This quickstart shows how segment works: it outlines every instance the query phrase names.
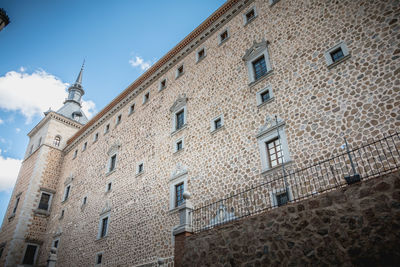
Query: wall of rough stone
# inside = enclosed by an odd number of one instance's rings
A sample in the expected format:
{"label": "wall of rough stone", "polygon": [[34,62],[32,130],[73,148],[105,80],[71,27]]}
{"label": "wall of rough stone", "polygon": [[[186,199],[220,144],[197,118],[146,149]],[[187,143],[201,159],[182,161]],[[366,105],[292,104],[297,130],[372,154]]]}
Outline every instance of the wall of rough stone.
{"label": "wall of rough stone", "polygon": [[303,201],[274,209],[265,213],[234,222],[226,225],[185,238],[184,251],[179,253],[184,255],[180,266],[353,266],[397,266],[400,261],[400,187],[400,171],[394,173],[335,190]]}

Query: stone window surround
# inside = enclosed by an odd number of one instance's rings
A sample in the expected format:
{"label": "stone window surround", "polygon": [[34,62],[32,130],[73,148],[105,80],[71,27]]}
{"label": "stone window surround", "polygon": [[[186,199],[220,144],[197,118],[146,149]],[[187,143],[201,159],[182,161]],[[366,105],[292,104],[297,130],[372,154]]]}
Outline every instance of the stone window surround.
{"label": "stone window surround", "polygon": [[[160,79],[158,91],[160,91],[164,90],[167,86],[167,79],[165,78],[161,80]],[[163,81],[165,85],[164,86],[162,85]]]}
{"label": "stone window surround", "polygon": [[[63,201],[61,202],[64,202],[68,200],[70,196],[71,192],[71,184],[66,184],[68,185],[65,185],[63,197]],[[69,188],[68,193],[68,197],[67,194],[67,188]]]}
{"label": "stone window surround", "polygon": [[150,96],[150,90],[147,90],[143,95],[142,104],[147,104],[145,103],[149,102]]}
{"label": "stone window surround", "polygon": [[[39,202],[37,206],[37,211],[39,210],[41,211],[48,212],[50,211],[53,198],[53,194],[54,192],[55,191],[51,192],[50,191],[43,188],[41,188],[40,193]],[[41,198],[43,193],[49,194],[50,196],[48,203],[48,209],[46,210],[39,209],[40,201]]]}
{"label": "stone window surround", "polygon": [[[350,57],[350,54],[346,44],[344,41],[341,41],[329,49],[324,53],[325,58],[328,68],[331,68],[339,64],[344,61]],[[331,53],[337,49],[340,47],[343,53],[343,58],[335,62],[333,62],[333,60],[331,56]]]}
{"label": "stone window surround", "polygon": [[[243,24],[244,26],[248,25],[248,24],[256,19],[258,15],[257,11],[255,6],[253,6],[251,7],[244,12],[242,16],[243,16]],[[254,17],[252,19],[248,20],[247,19],[247,14],[251,12],[253,9],[254,11]]]}
{"label": "stone window surround", "polygon": [[78,149],[76,149],[73,154],[73,158],[71,159],[75,159],[76,158],[78,153]]}
{"label": "stone window surround", "polygon": [[[106,174],[107,176],[116,171],[117,167],[118,158],[118,154],[119,153],[115,152],[113,153],[109,156],[109,157],[107,165]],[[115,156],[114,168],[111,171],[110,169],[112,161],[112,157]]]}
{"label": "stone window surround", "polygon": [[[223,128],[224,126],[224,116],[225,115],[221,114],[215,117],[210,121],[211,127],[210,126],[211,132],[212,133],[213,133]],[[215,126],[215,121],[219,119],[221,119],[221,128],[220,126],[217,130]]]}
{"label": "stone window surround", "polygon": [[[274,96],[272,88],[270,85],[269,85],[264,88],[260,90],[256,93],[256,98],[257,106],[259,107],[266,104],[267,103],[272,102],[274,100]],[[263,102],[262,103],[262,99],[261,95],[268,90],[269,92],[270,97],[267,101]]]}
{"label": "stone window surround", "polygon": [[[268,49],[268,42],[264,40],[258,43],[254,41],[252,47],[248,49],[242,59],[245,61],[247,69],[248,69],[249,85],[255,84],[257,82],[270,75],[273,71],[272,66],[270,60]],[[257,79],[255,79],[255,70],[254,72],[253,62],[257,60],[264,55],[264,57],[265,61],[267,69],[267,73]]]}
{"label": "stone window surround", "polygon": [[176,191],[175,193],[176,188],[175,186],[181,183],[185,184],[184,185],[184,192],[187,191],[187,186],[188,172],[186,171],[183,172],[171,177],[170,182],[170,187],[169,189],[170,193],[169,206],[169,211],[172,212],[176,211],[178,208],[179,207],[175,207],[176,197]]}
{"label": "stone window surround", "polygon": [[[184,137],[182,137],[178,139],[174,142],[174,146],[173,149],[174,153],[175,153],[179,152],[183,150],[185,146]],[[182,146],[181,150],[178,151],[177,146],[180,141],[182,142]]]}
{"label": "stone window surround", "polygon": [[[60,246],[60,237],[55,237],[57,238],[53,239],[52,243],[51,247],[52,245],[52,248],[56,248],[57,250]],[[58,242],[57,248],[54,246],[54,245],[57,240]]]}
{"label": "stone window surround", "polygon": [[[102,250],[101,252],[97,252],[95,256],[95,267],[103,266],[102,265],[104,252]],[[102,256],[102,260],[101,263],[97,263],[98,261],[98,256],[100,255]]]}
{"label": "stone window surround", "polygon": [[261,160],[261,168],[262,166],[261,174],[273,169],[278,167],[282,165],[275,166],[274,168],[269,167],[269,162],[266,147],[267,142],[278,137],[277,129],[279,129],[280,140],[284,158],[284,163],[287,163],[291,161],[285,131],[285,122],[278,122],[278,125],[275,125],[263,131],[257,135],[257,140],[259,148]]}
{"label": "stone window surround", "polygon": [[106,125],[104,129],[104,134],[107,134],[110,130],[110,123],[106,124]]}
{"label": "stone window surround", "polygon": [[115,126],[119,125],[121,123],[122,119],[122,114],[121,113],[116,116]]}
{"label": "stone window surround", "polygon": [[281,0],[269,0],[269,5],[272,6],[276,4],[276,3],[280,1]]}
{"label": "stone window surround", "polygon": [[[221,45],[227,41],[230,37],[230,34],[229,27],[226,28],[219,33],[218,37],[219,41],[219,45]],[[223,41],[221,35],[225,32],[227,32],[227,36]]]}
{"label": "stone window surround", "polygon": [[93,143],[94,143],[98,140],[99,134],[100,133],[96,132],[93,137]]}
{"label": "stone window surround", "polygon": [[[285,193],[286,190],[285,187],[283,187],[274,190],[270,192],[270,195],[271,207],[278,207],[277,195],[282,194],[280,193]],[[290,185],[288,185],[288,191],[287,189],[288,197],[288,202],[293,200],[293,195],[292,190]]]}
{"label": "stone window surround", "polygon": [[18,193],[15,197],[16,201],[15,199],[15,202],[12,214],[11,213],[11,217],[14,216],[15,216],[20,200],[20,198],[22,194],[22,192]]}
{"label": "stone window surround", "polygon": [[25,256],[27,249],[29,245],[37,247],[36,248],[35,253],[33,261],[34,264],[32,265],[22,265],[25,266],[35,266],[36,261],[37,261],[39,249],[40,249],[40,245],[38,244],[33,243],[29,242],[28,241],[25,245],[23,260],[25,257]]}
{"label": "stone window surround", "polygon": [[[98,228],[97,240],[103,239],[104,238],[108,236],[110,223],[110,215],[111,211],[109,210],[101,214],[100,215],[99,223]],[[104,218],[108,218],[107,223],[107,227],[105,235],[102,237],[101,238],[101,233],[103,226],[103,219],[106,219]]]}
{"label": "stone window surround", "polygon": [[62,209],[61,212],[59,219],[60,220],[64,218],[65,213],[65,209]]}
{"label": "stone window surround", "polygon": [[82,149],[82,152],[86,150],[87,148],[87,142],[88,141],[84,142]]}
{"label": "stone window surround", "polygon": [[[196,51],[196,63],[198,63],[204,59],[207,55],[207,51],[205,46],[203,46],[199,47]],[[203,49],[204,51],[204,55],[201,57],[200,58],[199,54]]]}
{"label": "stone window surround", "polygon": [[129,111],[128,116],[134,113],[135,109],[135,103],[132,103],[129,107]]}
{"label": "stone window surround", "polygon": [[[105,193],[108,193],[112,191],[112,186],[113,182],[111,180],[106,183]],[[109,186],[110,184],[110,188],[109,190]]]}
{"label": "stone window surround", "polygon": [[[184,75],[185,71],[184,63],[180,64],[176,69],[175,74],[175,79],[177,79],[182,76]],[[179,72],[179,70],[182,66],[182,72]]]}
{"label": "stone window surround", "polygon": [[53,146],[58,147],[60,146],[62,138],[60,135],[56,135],[53,141]]}
{"label": "stone window surround", "polygon": [[[137,164],[136,169],[136,176],[138,176],[144,173],[144,164],[143,159],[141,162],[140,160]],[[142,169],[139,173],[139,166],[142,165]]]}

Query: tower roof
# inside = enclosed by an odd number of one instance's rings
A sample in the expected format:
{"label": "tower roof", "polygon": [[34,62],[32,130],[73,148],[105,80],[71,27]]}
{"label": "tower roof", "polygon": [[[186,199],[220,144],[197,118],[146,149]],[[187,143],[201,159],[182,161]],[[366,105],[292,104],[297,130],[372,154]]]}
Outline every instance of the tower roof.
{"label": "tower roof", "polygon": [[75,84],[79,84],[82,85],[82,77],[84,68],[85,60],[84,60],[80,71],[75,83]]}

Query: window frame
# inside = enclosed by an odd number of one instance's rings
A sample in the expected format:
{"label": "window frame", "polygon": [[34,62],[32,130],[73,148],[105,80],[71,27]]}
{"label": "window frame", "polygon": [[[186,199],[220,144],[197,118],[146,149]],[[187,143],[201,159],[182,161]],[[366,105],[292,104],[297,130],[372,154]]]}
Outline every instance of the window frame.
{"label": "window frame", "polygon": [[[46,191],[41,190],[41,194],[40,195],[38,204],[37,209],[38,210],[48,212],[50,212],[53,196],[53,193]],[[40,206],[40,202],[43,195],[44,194],[46,194],[50,196],[48,201],[47,206],[48,206],[46,210],[45,209],[41,209]]]}
{"label": "window frame", "polygon": [[[109,232],[110,220],[110,212],[106,212],[100,216],[99,222],[98,229],[97,239],[102,239],[108,236]],[[107,226],[105,232],[104,236],[103,234],[103,227],[104,219],[106,219],[107,217]]]}
{"label": "window frame", "polygon": [[277,196],[282,194],[286,192],[288,200],[286,204],[293,200],[293,194],[292,189],[290,185],[288,185],[287,189],[287,193],[285,187],[283,187],[270,191],[270,198],[271,206],[272,208],[276,208],[285,205],[278,205],[278,201]]}
{"label": "window frame", "polygon": [[150,91],[148,91],[143,94],[143,99],[142,104],[147,104],[145,103],[149,102],[150,98]]}
{"label": "window frame", "polygon": [[[184,64],[183,63],[176,68],[175,79],[177,79],[182,76],[183,76],[183,75],[185,72]],[[179,70],[182,68],[182,71]]]}
{"label": "window frame", "polygon": [[176,202],[176,193],[175,191],[176,185],[183,183],[184,187],[183,193],[184,192],[188,190],[187,186],[188,184],[188,180],[187,171],[185,171],[173,177],[170,180],[170,196],[169,203],[170,211],[173,211],[180,207],[175,206]]}
{"label": "window frame", "polygon": [[[119,153],[115,152],[110,156],[109,157],[109,158],[107,166],[107,172],[106,172],[107,174],[111,173],[115,171],[117,167],[117,154]],[[114,164],[113,164],[113,160],[114,156],[115,157]],[[112,165],[112,163],[113,165],[113,167],[111,170]]]}
{"label": "window frame", "polygon": [[[344,61],[350,57],[350,54],[347,46],[345,42],[343,41],[341,41],[326,51],[324,54],[326,62],[328,68],[331,68],[339,64]],[[342,49],[341,50],[343,54],[343,57],[335,61],[334,61],[332,57],[332,53],[338,49]]]}
{"label": "window frame", "polygon": [[[38,255],[38,253],[40,246],[37,244],[29,242],[28,241],[25,245],[24,254],[22,255],[24,255],[22,259],[22,265],[25,266],[34,266],[36,263]],[[32,246],[36,247],[33,259],[33,263],[32,264],[24,263],[25,261],[26,254],[28,247],[28,246]]]}
{"label": "window frame", "polygon": [[[183,150],[185,146],[184,145],[184,137],[182,137],[178,139],[174,142],[174,151],[173,149],[174,153],[175,153],[179,152]],[[182,144],[181,150],[180,148],[178,151],[178,143],[181,142]]]}
{"label": "window frame", "polygon": [[[227,41],[230,37],[229,28],[225,28],[224,30],[220,32],[218,37],[219,39],[219,45],[221,45]],[[226,32],[227,33],[227,37],[224,39],[222,39],[222,35]]]}
{"label": "window frame", "polygon": [[[159,92],[163,90],[167,87],[167,79],[166,78],[162,79],[159,83],[159,87],[158,90]],[[164,86],[163,84],[164,82]]]}
{"label": "window frame", "polygon": [[129,111],[128,115],[130,115],[134,113],[135,109],[135,103],[132,103],[129,108]]}
{"label": "window frame", "polygon": [[116,117],[116,123],[115,124],[116,126],[120,124],[122,120],[122,114],[118,114]]}
{"label": "window frame", "polygon": [[93,143],[97,142],[99,137],[99,132],[96,132],[94,135],[93,139]]}
{"label": "window frame", "polygon": [[[244,26],[248,25],[250,23],[255,20],[258,16],[257,9],[256,11],[256,6],[253,6],[248,9],[247,10],[243,15],[243,20]],[[251,12],[254,11],[254,16],[248,20],[247,15]]]}
{"label": "window frame", "polygon": [[[256,93],[256,98],[257,106],[261,106],[272,101],[274,98],[274,96],[273,91],[271,86],[266,86],[266,87],[260,90]],[[267,92],[268,91],[269,93],[269,99],[263,102],[262,95]]]}
{"label": "window frame", "polygon": [[269,0],[269,5],[272,6],[276,4],[276,3],[280,1],[281,0]]}
{"label": "window frame", "polygon": [[[98,267],[96,266],[101,266],[103,264],[103,260],[104,252],[97,252],[95,256],[95,266]],[[99,256],[102,256],[100,257],[101,261],[102,262],[98,263]]]}
{"label": "window frame", "polygon": [[73,154],[73,158],[71,159],[75,159],[77,157],[78,153],[78,149],[76,149]]}
{"label": "window frame", "polygon": [[[51,247],[54,248],[58,249],[60,245],[60,237],[56,237],[58,238],[53,239]],[[58,242],[57,245],[57,247],[53,245],[57,242]]]}
{"label": "window frame", "polygon": [[143,161],[142,161],[138,162],[138,163],[136,167],[136,176],[140,175],[144,173],[144,165]]}
{"label": "window frame", "polygon": [[84,142],[82,149],[82,152],[86,150],[87,148],[87,142],[88,141]]}
{"label": "window frame", "polygon": [[60,147],[61,141],[61,137],[60,135],[56,135],[53,140],[53,146],[56,147]]}
{"label": "window frame", "polygon": [[68,200],[70,196],[71,190],[71,184],[67,184],[69,185],[66,185],[64,189],[63,200],[62,202],[64,202]]}
{"label": "window frame", "polygon": [[[172,128],[172,132],[176,132],[180,130],[185,128],[187,124],[187,114],[186,103],[185,105],[179,108],[174,111],[173,110]],[[177,115],[183,111],[183,125],[179,128],[177,128]]]}
{"label": "window frame", "polygon": [[[224,118],[223,114],[221,114],[215,117],[211,120],[211,125],[210,130],[211,128],[211,133],[213,133],[223,128],[224,126]],[[221,122],[221,126],[217,128],[216,127],[216,121],[217,121],[220,120]]]}
{"label": "window frame", "polygon": [[14,199],[16,199],[15,202],[12,214],[11,214],[12,216],[16,214],[20,200],[21,195],[20,194]]}
{"label": "window frame", "polygon": [[[196,63],[199,63],[201,61],[207,56],[206,47],[202,46],[204,47],[202,47],[198,49],[197,48],[196,55]],[[203,56],[201,56],[198,54],[202,53],[200,52],[203,51]]]}
{"label": "window frame", "polygon": [[[252,47],[248,49],[242,59],[244,60],[247,67],[249,80],[250,81],[249,85],[251,85],[264,79],[264,78],[269,76],[269,74],[273,72],[273,69],[271,63],[268,49],[268,45],[267,41],[264,40],[259,43],[254,42]],[[264,56],[265,63],[266,67],[266,73],[261,76],[257,79],[256,80],[255,71],[253,65],[254,62],[258,60],[258,59],[263,56]]]}
{"label": "window frame", "polygon": [[110,123],[109,123],[105,125],[104,134],[107,134],[110,130]]}

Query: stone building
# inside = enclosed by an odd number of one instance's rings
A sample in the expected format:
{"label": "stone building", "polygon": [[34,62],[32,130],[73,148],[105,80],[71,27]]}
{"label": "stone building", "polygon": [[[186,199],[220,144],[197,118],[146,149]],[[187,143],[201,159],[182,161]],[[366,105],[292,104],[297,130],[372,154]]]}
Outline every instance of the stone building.
{"label": "stone building", "polygon": [[[258,183],[285,163],[288,168],[310,163],[315,159],[336,152],[343,143],[343,137],[356,144],[400,128],[400,80],[399,1],[345,1],[229,0],[88,122],[80,107],[80,98],[84,92],[82,85],[82,69],[62,109],[58,111],[47,111],[42,121],[28,134],[30,141],[3,223],[0,235],[0,266],[30,265],[45,267],[51,248],[57,248],[57,266],[139,266],[173,262],[174,246],[173,228],[179,224],[178,207],[182,204],[184,191],[190,191],[195,206],[214,201]],[[277,195],[272,195],[270,202],[284,201]]]}

